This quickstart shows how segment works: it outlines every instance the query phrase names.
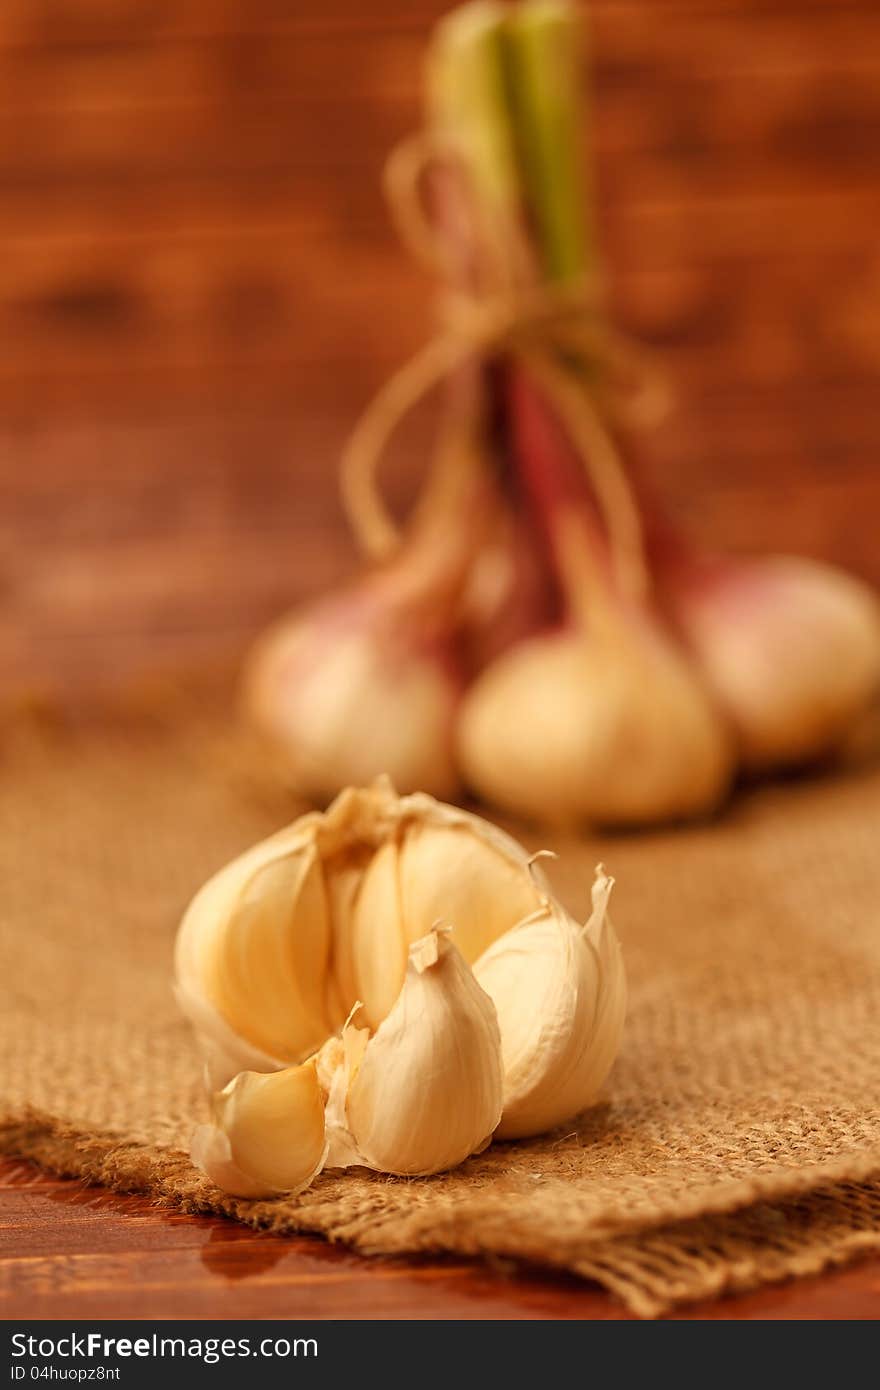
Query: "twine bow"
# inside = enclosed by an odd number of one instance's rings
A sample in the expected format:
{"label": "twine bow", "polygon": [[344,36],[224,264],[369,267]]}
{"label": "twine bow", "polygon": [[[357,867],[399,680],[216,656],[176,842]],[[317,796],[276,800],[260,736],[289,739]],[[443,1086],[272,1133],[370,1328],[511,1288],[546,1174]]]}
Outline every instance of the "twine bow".
{"label": "twine bow", "polygon": [[[448,288],[440,300],[440,331],[384,384],[365,411],[348,440],[341,461],[341,492],[349,520],[364,551],[376,560],[387,557],[400,544],[400,533],[376,487],[377,468],[396,428],[430,391],[468,362],[504,357],[525,372],[554,408],[589,477],[608,532],[617,578],[623,592],[640,599],[648,591],[641,519],[609,421],[637,426],[658,418],[668,405],[665,385],[642,349],[608,327],[598,281],[587,279],[478,295]],[[428,159],[436,158],[436,147],[422,135],[395,150],[386,169],[386,191],[403,241],[419,259],[449,274],[448,258],[423,209],[419,189]]]}

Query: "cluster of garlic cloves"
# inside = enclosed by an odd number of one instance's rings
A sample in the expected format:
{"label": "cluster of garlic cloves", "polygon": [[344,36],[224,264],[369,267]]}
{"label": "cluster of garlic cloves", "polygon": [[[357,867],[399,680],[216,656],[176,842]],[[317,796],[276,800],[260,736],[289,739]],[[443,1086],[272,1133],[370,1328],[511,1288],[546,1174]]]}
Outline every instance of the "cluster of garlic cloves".
{"label": "cluster of garlic cloves", "polygon": [[594,1102],[617,1052],[623,1024],[626,986],[619,948],[606,912],[611,880],[598,872],[590,921],[580,927],[553,897],[539,868],[521,846],[488,822],[421,794],[399,797],[385,778],[368,789],[345,791],[325,813],[311,813],[227,866],[199,891],[181,922],[176,949],[176,991],[200,1041],[212,1090],[210,1122],[195,1131],[192,1159],[222,1189],[245,1198],[301,1191],[322,1169],[358,1166],[410,1177],[455,1167],[494,1139],[537,1134],[566,1121]]}

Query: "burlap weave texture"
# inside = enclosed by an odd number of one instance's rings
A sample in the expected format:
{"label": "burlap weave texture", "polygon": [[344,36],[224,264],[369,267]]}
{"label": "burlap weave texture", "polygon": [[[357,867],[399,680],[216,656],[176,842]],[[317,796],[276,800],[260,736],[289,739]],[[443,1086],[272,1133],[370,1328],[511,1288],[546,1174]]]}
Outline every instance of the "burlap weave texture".
{"label": "burlap weave texture", "polygon": [[594,862],[601,858],[617,879],[613,914],[631,979],[626,1041],[602,1106],[556,1133],[528,1143],[498,1144],[450,1175],[408,1182],[359,1172],[325,1175],[300,1199],[250,1204],[222,1197],[196,1174],[185,1155],[189,1133],[203,1111],[198,1060],[170,993],[171,946],[178,917],[195,887],[233,854],[290,819],[296,809],[205,724],[143,721],[86,731],[9,739],[0,780],[0,1063],[0,1145],[69,1172],[274,1227],[318,1231],[375,1253],[443,1251],[534,1260],[596,1278],[646,1316],[682,1301],[816,1269],[880,1246],[880,771],[867,771],[750,792],[715,825],[587,841],[518,832],[535,849],[549,844],[561,854],[552,876],[570,907],[584,916]]}

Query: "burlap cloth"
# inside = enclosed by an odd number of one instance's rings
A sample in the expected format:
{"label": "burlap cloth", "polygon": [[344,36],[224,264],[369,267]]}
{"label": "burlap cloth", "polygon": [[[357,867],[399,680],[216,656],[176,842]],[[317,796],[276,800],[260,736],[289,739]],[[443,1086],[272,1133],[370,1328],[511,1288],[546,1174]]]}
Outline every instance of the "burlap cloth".
{"label": "burlap cloth", "polygon": [[679,1303],[826,1267],[880,1247],[880,850],[878,769],[750,792],[713,826],[586,842],[553,840],[562,857],[553,875],[569,905],[584,914],[594,862],[601,856],[618,880],[613,911],[632,984],[625,1042],[603,1105],[563,1130],[533,1142],[497,1145],[448,1176],[405,1181],[354,1171],[325,1175],[300,1199],[250,1203],[224,1197],[198,1176],[186,1156],[188,1137],[202,1109],[199,1062],[169,992],[172,937],[181,911],[203,878],[242,848],[291,818],[295,809],[211,723],[152,719],[74,733],[12,730],[0,764],[0,992],[0,1146],[58,1169],[194,1209],[225,1212],[256,1225],[319,1232],[372,1253],[450,1252],[536,1261],[598,1280],[641,1315],[655,1315]]}

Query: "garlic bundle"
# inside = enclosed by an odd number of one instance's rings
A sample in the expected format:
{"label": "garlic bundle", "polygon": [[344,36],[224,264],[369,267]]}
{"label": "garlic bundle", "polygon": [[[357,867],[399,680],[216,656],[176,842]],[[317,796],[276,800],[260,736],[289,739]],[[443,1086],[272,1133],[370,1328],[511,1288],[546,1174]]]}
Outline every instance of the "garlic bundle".
{"label": "garlic bundle", "polygon": [[751,770],[762,771],[807,761],[833,751],[844,742],[859,721],[880,698],[880,607],[873,592],[858,580],[830,566],[792,555],[732,561],[681,560],[662,573],[671,612],[696,656],[719,703],[737,735],[742,762]]}
{"label": "garlic bundle", "polygon": [[302,1189],[324,1167],[360,1165],[395,1174],[428,1174],[456,1165],[499,1136],[535,1133],[572,1117],[593,1101],[618,1048],[626,991],[619,949],[604,912],[611,881],[599,875],[590,923],[578,928],[550,894],[541,872],[523,848],[490,823],[419,793],[402,798],[382,779],[366,790],[346,789],[325,813],[310,813],[222,869],[197,893],[180,926],[176,948],[176,994],[198,1035],[214,1090],[211,1123],[195,1132],[193,1159],[225,1190],[247,1197]]}
{"label": "garlic bundle", "polygon": [[[244,680],[246,710],[278,748],[278,767],[297,793],[322,805],[342,787],[389,774],[399,788],[454,798],[464,787],[507,811],[549,824],[643,826],[710,814],[722,804],[740,770],[761,772],[839,753],[866,752],[880,711],[880,620],[874,594],[845,574],[796,558],[705,561],[678,538],[635,474],[631,433],[654,418],[664,391],[643,351],[616,331],[607,314],[595,217],[583,194],[580,165],[584,118],[579,91],[582,8],[564,0],[476,0],[447,14],[433,31],[425,71],[425,129],[394,152],[386,187],[403,241],[440,281],[438,334],[387,382],[358,423],[342,461],[342,493],[368,568],[354,587],[282,621],[257,644]],[[387,970],[373,951],[379,918],[369,899],[387,900],[396,880],[396,849],[371,870],[348,940],[341,942],[327,1006],[336,1027],[343,999],[363,998],[362,1023],[374,1028],[396,998],[412,938],[395,943]],[[438,448],[412,522],[399,534],[374,485],[383,450],[399,423],[439,385],[446,398]],[[327,892],[344,896],[360,883],[356,873]]]}

